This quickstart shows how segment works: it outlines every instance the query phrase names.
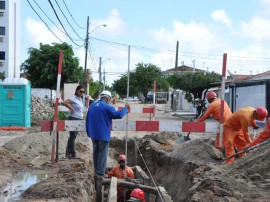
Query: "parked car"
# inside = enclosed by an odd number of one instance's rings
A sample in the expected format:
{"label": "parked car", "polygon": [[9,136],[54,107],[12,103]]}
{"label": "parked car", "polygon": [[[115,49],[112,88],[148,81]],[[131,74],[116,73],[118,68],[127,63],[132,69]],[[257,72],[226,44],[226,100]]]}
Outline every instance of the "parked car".
{"label": "parked car", "polygon": [[151,94],[147,95],[147,96],[145,100],[146,103],[153,103],[153,96],[154,95]]}

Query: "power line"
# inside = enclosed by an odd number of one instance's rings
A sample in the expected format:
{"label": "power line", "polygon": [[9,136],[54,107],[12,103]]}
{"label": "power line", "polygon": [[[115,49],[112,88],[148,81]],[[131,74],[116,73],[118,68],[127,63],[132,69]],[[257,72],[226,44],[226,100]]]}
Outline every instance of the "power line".
{"label": "power line", "polygon": [[63,42],[49,27],[46,23],[41,17],[38,13],[33,7],[29,1],[30,0],[27,0],[28,3],[32,9],[38,16],[42,22],[46,25],[49,30],[56,38],[62,42]]}
{"label": "power line", "polygon": [[54,12],[56,17],[57,17],[58,20],[62,27],[66,33],[67,35],[73,43],[77,46],[81,46],[82,45],[78,45],[69,35],[63,25],[57,14],[56,9],[55,11],[53,4],[52,6],[51,0],[48,0],[50,4],[50,5]]}
{"label": "power line", "polygon": [[[109,43],[121,46],[129,46],[135,49],[139,49],[147,51],[156,52],[161,52],[173,55],[175,55],[175,51],[165,50],[156,49],[139,46],[125,44],[123,43],[114,42],[106,40],[93,37],[91,37],[92,39],[106,43]],[[183,52],[178,54],[181,56],[188,57],[192,58],[212,60],[221,60],[222,56],[220,55],[216,55],[203,57],[201,57],[206,55],[205,54],[197,53]],[[246,57],[242,56],[230,55],[230,57],[235,58],[241,58],[246,59],[253,60],[257,59],[262,61],[260,62],[269,62],[270,60],[270,58],[262,57]],[[197,55],[202,55],[202,56],[195,56]]]}
{"label": "power line", "polygon": [[57,1],[58,0],[55,0],[56,3],[61,12],[68,23],[77,36],[83,41],[84,41],[84,39],[80,37],[78,33],[77,33],[73,27],[69,22],[69,21],[62,10]]}
{"label": "power line", "polygon": [[98,70],[97,71],[98,67],[95,61],[93,53],[90,48],[89,50],[88,53],[89,51],[89,56],[91,60],[91,62],[93,66],[93,67],[97,72]]}
{"label": "power line", "polygon": [[89,60],[92,64],[93,69],[98,72],[96,63],[95,62],[92,55],[92,51],[91,53],[89,49],[88,53],[89,51],[88,59],[89,57]]}
{"label": "power line", "polygon": [[[39,5],[35,0],[33,0],[35,3],[43,13],[53,24],[57,29],[67,36],[67,34],[56,25],[53,21],[46,13]],[[80,41],[82,40],[72,39],[76,41]]]}
{"label": "power line", "polygon": [[65,2],[65,0],[63,0],[63,2],[68,12],[75,23],[78,27],[82,29],[86,29],[86,27],[84,28],[79,25],[75,20],[69,10]]}

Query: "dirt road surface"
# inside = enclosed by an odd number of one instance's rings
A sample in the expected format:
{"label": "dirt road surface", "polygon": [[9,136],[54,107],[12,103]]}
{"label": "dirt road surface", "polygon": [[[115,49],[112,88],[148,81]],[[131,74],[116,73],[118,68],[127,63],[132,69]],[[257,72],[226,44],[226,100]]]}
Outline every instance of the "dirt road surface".
{"label": "dirt road surface", "polygon": [[[216,158],[221,155],[213,146],[215,134],[190,134],[191,141],[181,143],[177,141],[182,134],[173,132],[137,132],[113,131],[110,146],[108,166],[116,166],[118,154],[125,153],[125,136],[128,135],[128,165],[141,165],[147,174],[152,176],[156,184],[163,186],[175,202],[184,201],[270,201],[270,152],[269,145],[265,145],[237,160],[230,167]],[[92,147],[91,140],[82,131],[76,140],[76,148],[80,159],[65,159],[65,151],[68,132],[60,132],[60,144],[59,149],[60,155],[59,162],[50,164],[51,144],[51,135],[47,132],[40,132],[40,126],[34,126],[25,131],[0,131],[0,202],[7,201],[95,201],[94,174],[92,156]],[[174,120],[185,121],[171,113],[165,113],[166,105],[159,104],[157,108],[155,120]],[[128,120],[149,120],[150,114],[128,114]],[[133,104],[130,106],[148,106],[152,105]]]}

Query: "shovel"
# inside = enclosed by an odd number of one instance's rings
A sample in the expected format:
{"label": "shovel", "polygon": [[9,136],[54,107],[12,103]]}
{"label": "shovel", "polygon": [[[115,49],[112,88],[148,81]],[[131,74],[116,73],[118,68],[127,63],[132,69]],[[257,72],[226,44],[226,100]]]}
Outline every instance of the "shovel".
{"label": "shovel", "polygon": [[270,139],[269,139],[265,141],[256,145],[249,147],[246,148],[242,150],[241,151],[234,154],[222,160],[222,162],[229,160],[231,158],[236,157],[236,156],[245,152],[247,152],[255,149],[265,144],[266,144],[270,143]]}
{"label": "shovel", "polygon": [[189,137],[190,133],[190,131],[187,136],[183,136],[177,139],[176,142],[177,143],[179,143],[191,140]]}

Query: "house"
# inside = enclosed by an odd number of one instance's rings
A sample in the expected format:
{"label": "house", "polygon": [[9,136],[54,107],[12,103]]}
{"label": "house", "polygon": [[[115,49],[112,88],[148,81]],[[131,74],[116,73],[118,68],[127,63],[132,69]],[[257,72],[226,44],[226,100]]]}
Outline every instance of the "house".
{"label": "house", "polygon": [[[187,102],[187,101],[185,98],[185,94],[183,90],[179,89],[174,89],[170,88],[169,91],[169,100],[171,103],[171,109],[174,111],[178,110],[192,112],[192,113],[196,113],[196,110],[192,103]],[[205,71],[197,68],[184,65],[182,65],[175,68],[172,68],[162,72],[163,77],[166,78],[171,75],[176,74],[180,74],[184,72],[198,72],[198,71],[202,72]]]}
{"label": "house", "polygon": [[257,107],[265,107],[270,112],[270,71],[269,71],[255,75],[243,75],[231,74],[227,79],[226,83],[227,89],[225,94],[225,98],[232,110],[235,111],[240,108],[248,106]]}

